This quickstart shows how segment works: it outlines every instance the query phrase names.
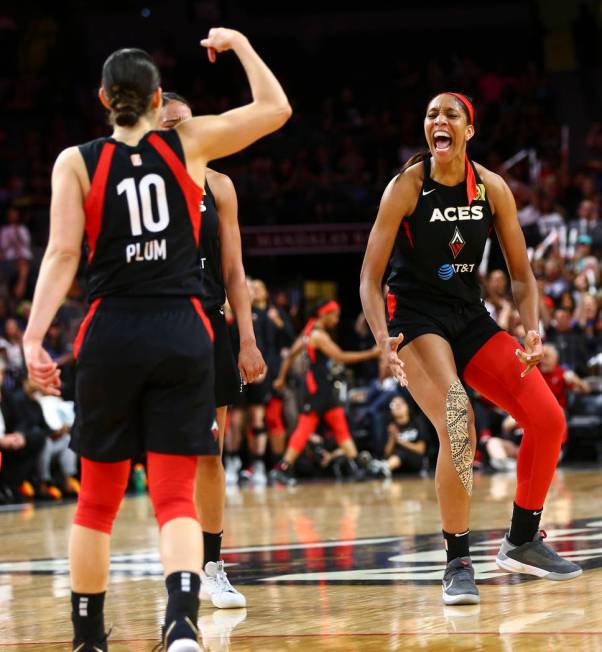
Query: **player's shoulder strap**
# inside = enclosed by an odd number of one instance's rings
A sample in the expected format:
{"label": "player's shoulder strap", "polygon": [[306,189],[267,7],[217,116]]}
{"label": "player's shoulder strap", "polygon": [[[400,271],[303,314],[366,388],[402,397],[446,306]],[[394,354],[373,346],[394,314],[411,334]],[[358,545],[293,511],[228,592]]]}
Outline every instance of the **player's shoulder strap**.
{"label": "player's shoulder strap", "polygon": [[92,182],[101,154],[105,146],[111,140],[105,136],[79,145],[78,148],[84,160],[90,182]]}

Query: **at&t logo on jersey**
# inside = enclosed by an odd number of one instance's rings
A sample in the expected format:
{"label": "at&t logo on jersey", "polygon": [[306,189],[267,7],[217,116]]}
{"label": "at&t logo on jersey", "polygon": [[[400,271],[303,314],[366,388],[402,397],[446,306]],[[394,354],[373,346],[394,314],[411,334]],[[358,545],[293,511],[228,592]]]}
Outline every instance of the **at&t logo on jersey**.
{"label": "at&t logo on jersey", "polygon": [[474,272],[475,264],[465,264],[459,263],[451,264],[447,263],[440,266],[436,271],[437,276],[442,280],[447,281],[451,279],[458,273],[469,273]]}
{"label": "at&t logo on jersey", "polygon": [[442,222],[449,222],[473,220],[477,221],[483,219],[483,206],[471,205],[473,206],[452,207],[448,207],[442,210],[438,208],[434,209],[429,221],[430,223],[439,221]]}

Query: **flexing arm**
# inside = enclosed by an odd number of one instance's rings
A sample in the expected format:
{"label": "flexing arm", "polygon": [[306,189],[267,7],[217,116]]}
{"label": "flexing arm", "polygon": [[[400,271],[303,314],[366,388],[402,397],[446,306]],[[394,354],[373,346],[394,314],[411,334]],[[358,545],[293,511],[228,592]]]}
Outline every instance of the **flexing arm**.
{"label": "flexing arm", "polygon": [[273,387],[278,390],[283,390],[288,372],[295,358],[302,352],[304,347],[305,335],[301,334],[297,338],[283,359],[277,378],[273,381]]}
{"label": "flexing arm", "polygon": [[236,319],[240,342],[240,349],[238,363],[243,382],[247,385],[257,379],[265,370],[265,362],[257,347],[253,327],[250,299],[243,266],[240,231],[238,221],[238,209],[237,198],[233,183],[229,177],[208,169],[207,180],[215,199],[218,216],[221,264],[226,293]]}
{"label": "flexing arm", "polygon": [[23,343],[29,374],[32,381],[51,393],[58,396],[59,374],[56,364],[42,348],[42,341],[76,274],[80,259],[85,219],[83,207],[83,195],[81,177],[85,172],[83,160],[78,148],[69,148],[60,154],[55,164],[52,175],[52,197],[50,211],[50,233],[48,245],[43,258],[36,286],[30,318],[24,337]]}
{"label": "flexing arm", "polygon": [[518,310],[526,333],[525,342],[526,353],[517,349],[517,356],[527,366],[521,375],[525,375],[540,362],[543,356],[538,317],[539,296],[536,282],[527,254],[524,236],[519,224],[514,199],[508,186],[501,177],[479,166],[479,171],[486,184],[488,194],[495,218],[495,226],[510,275],[513,298]]}
{"label": "flexing arm", "polygon": [[389,338],[385,317],[385,308],[382,293],[382,280],[403,216],[411,214],[417,201],[420,183],[414,166],[402,174],[397,176],[388,185],[383,195],[376,219],[371,231],[360,275],[360,294],[363,310],[376,342],[380,345],[393,374],[402,384],[406,384],[403,365],[396,354],[403,337],[401,333],[395,338]]}
{"label": "flexing arm", "polygon": [[238,152],[265,135],[277,130],[290,118],[292,111],[287,98],[278,80],[254,50],[245,36],[234,30],[222,28],[213,28],[201,43],[205,47],[221,52],[232,49],[239,59],[247,76],[253,100],[250,104],[228,111],[219,115],[195,117],[180,123],[176,128],[181,138],[187,157],[205,162]]}
{"label": "flexing arm", "polygon": [[310,342],[313,346],[321,351],[327,356],[337,362],[344,364],[356,364],[371,359],[380,357],[380,348],[378,345],[366,351],[345,351],[340,348],[325,331],[317,330],[312,333]]}

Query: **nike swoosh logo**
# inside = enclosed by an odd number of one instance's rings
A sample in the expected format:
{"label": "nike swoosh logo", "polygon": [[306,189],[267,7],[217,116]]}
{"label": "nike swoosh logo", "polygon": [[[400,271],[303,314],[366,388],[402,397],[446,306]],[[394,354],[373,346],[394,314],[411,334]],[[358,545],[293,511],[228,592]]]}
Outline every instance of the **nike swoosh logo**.
{"label": "nike swoosh logo", "polygon": [[437,189],[432,189],[428,191],[422,190],[422,195],[424,196],[429,194],[435,191]]}
{"label": "nike swoosh logo", "polygon": [[447,592],[451,587],[453,583],[453,579],[455,578],[453,578],[448,582],[450,583],[445,583],[444,581],[444,587]]}
{"label": "nike swoosh logo", "polygon": [[538,515],[542,514],[542,512],[543,510],[539,511],[540,512],[535,511],[534,510],[533,515]]}

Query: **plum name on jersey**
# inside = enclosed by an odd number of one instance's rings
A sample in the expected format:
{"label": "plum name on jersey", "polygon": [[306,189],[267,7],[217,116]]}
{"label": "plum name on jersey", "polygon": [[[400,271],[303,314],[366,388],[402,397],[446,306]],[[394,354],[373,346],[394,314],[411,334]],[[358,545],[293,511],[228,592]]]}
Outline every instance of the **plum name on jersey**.
{"label": "plum name on jersey", "polygon": [[131,243],[126,246],[125,254],[127,263],[149,261],[166,260],[167,256],[166,238],[159,240],[154,240],[143,242]]}
{"label": "plum name on jersey", "polygon": [[447,222],[473,220],[481,220],[483,217],[483,206],[463,206],[461,207],[448,207],[442,210],[438,208],[434,209],[429,221],[430,223],[438,221]]}

